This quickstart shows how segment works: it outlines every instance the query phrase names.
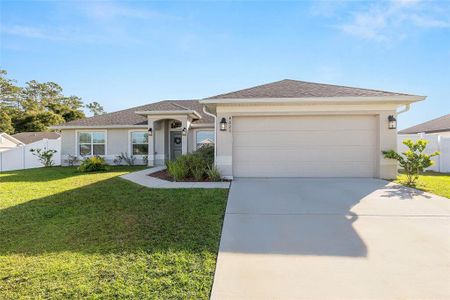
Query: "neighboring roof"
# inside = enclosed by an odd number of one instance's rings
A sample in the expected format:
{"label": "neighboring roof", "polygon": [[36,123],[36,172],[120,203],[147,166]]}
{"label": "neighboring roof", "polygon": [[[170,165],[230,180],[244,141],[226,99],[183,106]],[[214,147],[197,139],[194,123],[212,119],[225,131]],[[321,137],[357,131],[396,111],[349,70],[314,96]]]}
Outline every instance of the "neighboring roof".
{"label": "neighboring roof", "polygon": [[24,143],[10,135],[4,132],[0,132],[0,136],[9,140],[19,145],[23,145]]}
{"label": "neighboring roof", "polygon": [[192,122],[194,124],[199,124],[214,123],[213,118],[203,112],[203,105],[197,100],[166,100],[158,102],[131,108],[128,109],[87,118],[73,121],[62,124],[56,127],[83,126],[81,127],[94,126],[143,126],[147,125],[147,117],[135,113],[138,111],[176,111],[185,110],[188,112],[194,110],[201,116],[201,118]]}
{"label": "neighboring roof", "polygon": [[60,138],[60,134],[59,134],[55,132],[23,132],[12,135],[11,136],[25,144],[29,144],[44,139],[51,139],[51,140]]}
{"label": "neighboring roof", "polygon": [[299,98],[322,97],[359,97],[382,96],[413,96],[408,94],[376,90],[326,84],[285,79],[283,80],[274,82],[253,87],[210,97],[204,99],[238,99],[243,98],[247,99],[252,98]]}
{"label": "neighboring roof", "polygon": [[405,134],[422,133],[422,132],[427,133],[439,132],[450,131],[450,114],[448,114],[441,117],[422,123],[408,128],[400,131],[397,133],[401,134]]}

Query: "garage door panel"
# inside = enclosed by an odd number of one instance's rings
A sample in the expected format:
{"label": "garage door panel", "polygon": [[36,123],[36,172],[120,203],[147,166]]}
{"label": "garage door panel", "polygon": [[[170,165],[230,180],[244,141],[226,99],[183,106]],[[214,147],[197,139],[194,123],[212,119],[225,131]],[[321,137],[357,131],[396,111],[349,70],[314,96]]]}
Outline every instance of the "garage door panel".
{"label": "garage door panel", "polygon": [[[242,164],[239,169],[240,177],[373,177],[371,163],[364,163],[354,162],[356,163],[349,162],[344,164],[340,163],[335,163],[333,164],[328,162],[323,164],[311,163],[305,163],[300,167],[293,165],[294,164],[288,165],[246,164]],[[257,174],[253,171],[257,169]],[[272,174],[277,174],[280,176],[275,176]]]}
{"label": "garage door panel", "polygon": [[375,163],[377,155],[377,120],[375,116],[299,116],[277,117],[264,116],[266,117],[233,117],[233,174],[237,177],[373,177],[375,172]]}
{"label": "garage door panel", "polygon": [[254,147],[262,147],[266,146],[269,140],[271,145],[289,146],[312,145],[310,144],[319,145],[359,145],[363,144],[368,145],[374,145],[376,140],[374,138],[373,131],[346,131],[348,132],[331,130],[329,131],[319,131],[315,132],[311,131],[305,132],[301,131],[281,132],[258,132],[241,134],[243,133],[233,133],[233,138],[237,146],[238,145],[250,145]]}
{"label": "garage door panel", "polygon": [[[245,148],[243,149],[237,148],[233,158],[236,163],[247,162],[255,162],[264,161],[269,163],[274,162],[282,163],[286,162],[287,164],[297,162],[320,161],[332,162],[337,160],[343,162],[351,161],[358,162],[373,162],[373,158],[375,154],[372,146],[350,146],[346,147],[332,146],[327,146],[323,147],[322,151],[318,151],[316,147],[304,147],[300,153],[296,147],[286,148]],[[339,159],[336,158],[336,153],[339,153]]]}
{"label": "garage door panel", "polygon": [[[353,116],[349,119],[342,118],[341,116],[330,116],[326,119],[322,116],[320,116],[322,122],[317,122],[318,116],[304,116],[300,117],[296,116],[269,116],[265,117],[257,117],[239,118],[240,125],[239,128],[233,128],[233,132],[251,132],[264,130],[265,131],[280,131],[293,130],[300,128],[305,131],[329,130],[331,127],[335,130],[352,130],[356,129],[365,130],[373,130],[376,128],[376,124],[371,122],[367,122],[367,116]],[[255,122],[253,121],[258,118],[265,118],[264,122]],[[354,127],[356,123],[358,127]]]}

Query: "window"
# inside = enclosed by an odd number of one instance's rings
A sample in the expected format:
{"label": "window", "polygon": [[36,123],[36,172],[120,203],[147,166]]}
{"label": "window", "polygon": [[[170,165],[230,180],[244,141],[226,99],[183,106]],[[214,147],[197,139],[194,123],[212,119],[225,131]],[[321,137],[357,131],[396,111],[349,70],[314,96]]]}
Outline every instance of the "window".
{"label": "window", "polygon": [[78,138],[79,146],[79,155],[84,156],[101,155],[105,155],[105,132],[79,132]]}
{"label": "window", "polygon": [[132,155],[147,155],[148,153],[148,133],[146,132],[131,132],[131,141]]}
{"label": "window", "polygon": [[196,134],[196,149],[198,149],[204,145],[208,144],[210,145],[214,145],[214,132],[212,131],[197,131]]}

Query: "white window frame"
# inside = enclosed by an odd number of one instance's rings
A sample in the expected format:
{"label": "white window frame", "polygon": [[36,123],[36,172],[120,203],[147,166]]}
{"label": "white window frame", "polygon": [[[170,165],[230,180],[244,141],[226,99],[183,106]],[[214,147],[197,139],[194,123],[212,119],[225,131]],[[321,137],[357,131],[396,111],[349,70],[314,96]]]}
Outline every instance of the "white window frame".
{"label": "white window frame", "polygon": [[[132,143],[132,133],[135,132],[143,132],[148,134],[148,130],[137,129],[133,129],[128,131],[128,152],[131,157],[131,155],[135,157],[141,158],[145,156],[148,156],[148,152],[146,155],[135,155],[133,154]],[[147,138],[150,139],[150,136]],[[149,146],[148,150],[150,148]],[[153,133],[154,135],[154,132]]]}
{"label": "white window frame", "polygon": [[[197,133],[199,132],[206,131],[211,132],[214,136],[214,129],[204,128],[198,128],[200,129],[195,129],[194,132],[194,150],[200,149],[198,148],[197,137]],[[214,139],[214,146],[216,145],[216,141]]]}
{"label": "white window frame", "polygon": [[[107,130],[102,130],[94,129],[90,130],[88,129],[86,130],[76,130],[75,133],[75,153],[77,157],[90,157],[97,156],[95,155],[93,155],[93,145],[94,145],[92,137],[92,133],[95,132],[100,132],[104,133],[105,141],[104,146],[105,144],[105,154],[101,155],[98,155],[98,156],[102,157],[106,157],[108,153],[107,145],[108,143],[108,139]],[[80,150],[79,133],[91,133],[91,155],[87,155],[83,156],[80,154]]]}

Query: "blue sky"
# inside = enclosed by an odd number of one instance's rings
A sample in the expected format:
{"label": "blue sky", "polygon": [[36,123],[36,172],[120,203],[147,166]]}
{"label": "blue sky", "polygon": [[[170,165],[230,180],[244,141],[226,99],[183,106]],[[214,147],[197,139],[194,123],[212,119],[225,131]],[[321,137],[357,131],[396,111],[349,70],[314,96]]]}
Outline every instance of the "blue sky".
{"label": "blue sky", "polygon": [[108,112],[165,99],[185,99],[200,98],[286,78],[396,91],[428,96],[427,100],[413,106],[409,112],[399,116],[399,129],[450,113],[450,1],[407,1],[347,2],[329,1],[317,2],[295,1],[199,1],[195,2],[181,1],[4,1],[0,1],[0,66],[21,84],[31,79],[56,82],[63,86],[66,94],[81,96],[85,102],[99,101]]}

